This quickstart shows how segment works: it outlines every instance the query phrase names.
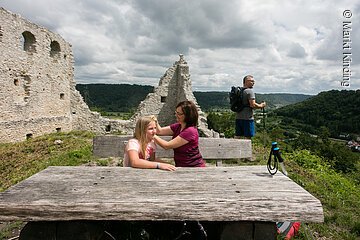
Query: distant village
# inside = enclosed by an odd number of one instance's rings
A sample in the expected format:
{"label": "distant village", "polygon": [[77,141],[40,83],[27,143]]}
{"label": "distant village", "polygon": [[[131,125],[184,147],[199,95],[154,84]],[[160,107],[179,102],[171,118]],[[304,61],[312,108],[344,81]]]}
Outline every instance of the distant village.
{"label": "distant village", "polygon": [[356,141],[352,140],[348,141],[346,145],[354,152],[360,152],[360,137],[358,137]]}

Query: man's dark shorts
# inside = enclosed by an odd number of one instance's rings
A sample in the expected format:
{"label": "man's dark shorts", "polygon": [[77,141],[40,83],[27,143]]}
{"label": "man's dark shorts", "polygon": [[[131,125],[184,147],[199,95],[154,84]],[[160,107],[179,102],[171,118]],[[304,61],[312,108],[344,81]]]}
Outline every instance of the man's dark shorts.
{"label": "man's dark shorts", "polygon": [[252,137],[255,135],[255,127],[254,120],[250,120],[236,119],[235,128],[235,136],[239,136]]}

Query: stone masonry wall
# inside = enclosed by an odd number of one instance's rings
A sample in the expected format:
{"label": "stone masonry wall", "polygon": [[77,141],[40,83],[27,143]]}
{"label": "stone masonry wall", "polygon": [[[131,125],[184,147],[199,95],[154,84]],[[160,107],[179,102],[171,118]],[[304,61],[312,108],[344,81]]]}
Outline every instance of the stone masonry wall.
{"label": "stone masonry wall", "polygon": [[[27,138],[53,132],[79,130],[90,130],[100,133],[105,133],[110,120],[102,118],[98,113],[91,112],[79,93],[76,91],[73,71],[74,59],[70,44],[64,41],[62,37],[24,19],[19,15],[11,13],[0,7],[0,127],[0,142],[10,142],[21,141]],[[118,122],[119,127],[125,126],[128,122]]]}

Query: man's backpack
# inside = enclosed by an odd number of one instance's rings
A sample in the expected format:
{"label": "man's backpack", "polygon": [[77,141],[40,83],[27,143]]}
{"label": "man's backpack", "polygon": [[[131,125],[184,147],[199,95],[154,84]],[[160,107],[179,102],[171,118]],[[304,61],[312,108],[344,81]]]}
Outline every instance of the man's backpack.
{"label": "man's backpack", "polygon": [[243,104],[243,100],[244,90],[247,88],[241,87],[237,87],[233,86],[232,85],[231,90],[229,93],[230,105],[230,109],[234,112],[240,112],[243,108],[248,107],[249,107],[249,104]]}

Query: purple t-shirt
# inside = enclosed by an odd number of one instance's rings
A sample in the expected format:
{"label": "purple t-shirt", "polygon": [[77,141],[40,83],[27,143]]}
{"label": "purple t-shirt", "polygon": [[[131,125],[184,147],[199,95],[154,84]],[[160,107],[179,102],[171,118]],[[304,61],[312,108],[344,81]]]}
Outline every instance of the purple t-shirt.
{"label": "purple t-shirt", "polygon": [[174,158],[176,167],[205,167],[205,163],[199,150],[198,144],[199,136],[197,128],[192,126],[186,128],[181,131],[181,123],[175,123],[169,126],[173,132],[173,139],[179,136],[189,142],[188,143],[180,147],[174,149]]}

